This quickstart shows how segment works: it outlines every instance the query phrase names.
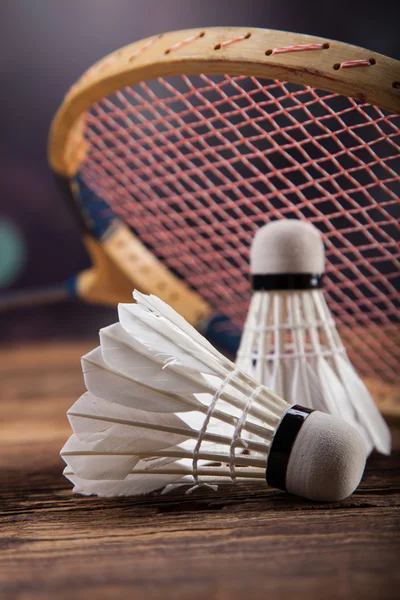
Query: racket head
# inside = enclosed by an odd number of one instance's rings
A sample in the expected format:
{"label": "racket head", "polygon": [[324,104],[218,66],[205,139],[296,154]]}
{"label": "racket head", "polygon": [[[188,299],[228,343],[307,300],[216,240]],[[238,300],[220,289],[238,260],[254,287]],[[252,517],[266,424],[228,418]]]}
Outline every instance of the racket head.
{"label": "racket head", "polygon": [[[374,52],[330,40],[283,32],[242,28],[213,28],[168,33],[137,42],[110,54],[87,71],[69,91],[52,124],[49,142],[49,160],[54,172],[72,182],[79,211],[87,217],[86,241],[97,267],[77,281],[81,296],[102,301],[124,300],[133,287],[161,296],[197,327],[216,309],[238,325],[242,324],[250,293],[247,262],[249,244],[256,228],[271,219],[293,217],[311,220],[323,233],[328,255],[328,300],[353,361],[364,375],[395,381],[399,346],[396,331],[395,314],[398,296],[394,280],[399,253],[396,249],[399,173],[395,155],[400,146],[398,130],[400,103],[399,63]],[[236,132],[256,118],[253,109],[264,102],[261,129],[270,142],[267,124],[273,123],[284,137],[275,142],[278,156],[293,159],[296,150],[317,141],[322,155],[306,151],[308,166],[303,167],[301,158],[282,184],[282,167],[271,159],[261,167],[256,156],[246,156],[234,171],[249,182],[255,164],[257,185],[243,190],[240,181],[225,169],[233,163],[228,148],[237,144]],[[307,195],[294,175],[312,174],[312,162],[321,167],[330,148],[323,145],[324,134],[342,145],[345,159],[333,174],[323,167],[316,177],[319,187]],[[179,146],[184,131],[189,132],[190,143],[204,163],[192,173],[187,151],[183,152],[180,171],[170,167],[171,155]],[[204,209],[187,201],[183,208],[176,197],[192,195],[206,203],[211,212],[226,207],[212,224],[192,218]],[[207,123],[215,117],[221,122],[213,128],[218,135],[229,120],[222,147],[214,140],[202,145],[207,135]],[[364,175],[372,177],[372,184],[346,172],[361,170],[362,154],[356,155],[354,138],[368,155]],[[106,204],[107,226],[100,228],[91,194]],[[142,161],[139,167],[118,168],[132,150]],[[184,181],[181,191],[171,183],[160,192],[167,176]],[[311,125],[305,141],[294,137],[294,131]],[[153,164],[145,159],[159,148],[163,149]],[[278,178],[263,185],[267,168]],[[180,140],[166,127],[169,120],[181,135]],[[285,157],[281,150],[289,134],[291,142]],[[378,154],[379,135],[386,143],[382,154]],[[144,132],[140,141],[132,133],[132,127]],[[146,146],[145,137],[156,140],[159,146]],[[261,144],[257,150],[266,155],[271,149]],[[341,122],[348,141],[339,139]],[[371,125],[373,138],[360,132]],[[347,118],[350,114],[363,117],[362,123]],[[127,177],[128,194],[118,177]],[[161,227],[157,226],[170,215],[171,219]],[[335,201],[329,204],[330,189]],[[240,190],[240,197],[235,196],[234,187]],[[154,203],[163,207],[153,212]],[[299,105],[301,114],[293,117]],[[153,180],[149,185],[149,169]]]}

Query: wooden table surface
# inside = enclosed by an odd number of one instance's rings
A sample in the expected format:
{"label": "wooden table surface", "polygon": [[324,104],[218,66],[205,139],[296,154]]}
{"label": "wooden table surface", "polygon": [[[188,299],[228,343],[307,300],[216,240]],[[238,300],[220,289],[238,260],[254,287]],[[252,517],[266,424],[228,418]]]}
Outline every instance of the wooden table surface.
{"label": "wooden table surface", "polygon": [[215,599],[293,599],[368,598],[380,600],[400,597],[400,542],[399,537],[400,455],[397,451],[390,458],[375,456],[370,458],[362,483],[353,496],[335,505],[313,503],[257,485],[222,487],[216,493],[204,487],[187,496],[182,489],[165,495],[156,493],[146,497],[108,500],[72,495],[70,483],[62,476],[63,463],[57,454],[70,432],[65,412],[84,389],[78,357],[95,345],[90,342],[84,344],[57,344],[0,351],[0,599],[5,599],[134,598]]}

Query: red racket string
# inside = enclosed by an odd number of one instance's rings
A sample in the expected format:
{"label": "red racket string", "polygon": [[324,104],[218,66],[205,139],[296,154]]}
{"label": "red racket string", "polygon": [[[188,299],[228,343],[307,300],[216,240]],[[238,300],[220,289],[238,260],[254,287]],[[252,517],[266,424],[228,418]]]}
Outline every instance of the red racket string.
{"label": "red racket string", "polygon": [[185,280],[216,308],[240,324],[244,322],[250,296],[248,253],[251,240],[257,228],[271,218],[297,218],[309,220],[322,231],[327,251],[326,288],[330,309],[337,319],[353,361],[363,376],[376,375],[389,382],[398,378],[399,342],[395,340],[399,305],[398,281],[400,269],[399,228],[400,118],[368,104],[308,87],[241,76],[199,76],[162,78],[122,90],[92,106],[87,122],[86,134],[90,152],[82,170],[86,183],[107,201],[112,211],[130,225],[145,244],[172,270]]}

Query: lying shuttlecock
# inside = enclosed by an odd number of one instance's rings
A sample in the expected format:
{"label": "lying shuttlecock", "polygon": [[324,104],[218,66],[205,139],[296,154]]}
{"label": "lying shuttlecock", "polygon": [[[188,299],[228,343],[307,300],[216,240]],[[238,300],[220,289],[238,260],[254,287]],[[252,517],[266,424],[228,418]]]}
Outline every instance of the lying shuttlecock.
{"label": "lying shuttlecock", "polygon": [[321,284],[325,258],[322,239],[317,229],[311,224],[292,219],[271,222],[259,229],[254,239],[251,250],[251,266],[253,294],[236,362],[237,366],[249,373],[289,402],[298,402],[307,407],[328,412],[345,420],[362,434],[368,454],[374,447],[382,453],[390,454],[391,439],[389,430],[367,389],[349,360],[324,297]]}
{"label": "lying shuttlecock", "polygon": [[170,307],[157,298],[134,292],[135,304],[119,304],[119,322],[100,331],[101,346],[83,357],[82,362],[87,391],[67,412],[74,433],[60,452],[67,465],[64,473],[75,485],[75,492],[105,496],[142,494],[173,484],[218,484],[240,480],[266,480],[271,485],[310,499],[332,501],[344,498],[353,492],[362,475],[366,456],[362,439],[356,431],[343,421],[322,413],[289,404],[237,368]]}

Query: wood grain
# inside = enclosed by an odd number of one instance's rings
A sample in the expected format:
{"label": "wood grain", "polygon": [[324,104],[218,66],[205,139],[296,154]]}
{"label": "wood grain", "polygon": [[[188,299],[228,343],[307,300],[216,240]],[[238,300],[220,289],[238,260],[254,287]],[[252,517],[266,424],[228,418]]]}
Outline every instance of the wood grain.
{"label": "wood grain", "polygon": [[308,598],[369,598],[378,600],[397,598],[400,581],[398,565],[400,554],[398,507],[400,503],[400,454],[396,451],[391,458],[372,456],[360,487],[352,497],[335,505],[313,503],[256,485],[227,486],[215,492],[205,488],[186,496],[181,489],[169,494],[126,499],[103,500],[72,495],[70,485],[61,474],[63,465],[58,453],[70,430],[64,412],[83,390],[79,357],[95,344],[90,342],[78,344],[57,344],[0,352],[1,407],[0,432],[0,599],[153,598],[209,598],[220,600],[239,598]]}

